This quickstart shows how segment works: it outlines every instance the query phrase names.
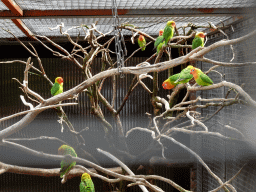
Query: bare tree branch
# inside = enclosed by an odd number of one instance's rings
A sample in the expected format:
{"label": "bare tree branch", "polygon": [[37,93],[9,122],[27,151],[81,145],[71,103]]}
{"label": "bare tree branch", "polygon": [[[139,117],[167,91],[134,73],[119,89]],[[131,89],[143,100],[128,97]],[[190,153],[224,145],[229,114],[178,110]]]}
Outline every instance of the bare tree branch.
{"label": "bare tree branch", "polygon": [[[43,176],[47,177],[54,176],[59,176],[60,174],[60,168],[49,169],[35,168],[24,167],[13,165],[8,164],[1,162],[0,163],[0,172],[2,169],[2,173],[6,172],[13,173],[31,175]],[[69,180],[70,179],[74,177],[81,177],[81,176],[84,172],[84,170],[78,167],[74,167],[70,172],[68,176]],[[121,174],[122,172],[122,171],[121,167],[117,167],[115,168],[107,168],[109,171]],[[96,173],[95,169],[93,168],[89,168],[89,171],[95,173]],[[1,171],[0,174],[1,176]]]}

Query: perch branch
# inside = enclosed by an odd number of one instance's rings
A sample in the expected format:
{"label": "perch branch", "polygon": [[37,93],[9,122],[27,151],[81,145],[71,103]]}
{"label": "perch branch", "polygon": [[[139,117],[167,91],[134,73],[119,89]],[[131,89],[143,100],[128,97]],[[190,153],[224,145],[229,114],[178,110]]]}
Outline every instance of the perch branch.
{"label": "perch branch", "polygon": [[52,108],[63,106],[67,106],[76,105],[79,103],[65,103],[61,104],[51,105],[43,107],[37,106],[37,107],[30,110],[20,112],[6,117],[1,118],[0,121],[1,122],[15,117],[26,114],[32,112],[41,112],[47,109]]}
{"label": "perch branch", "polygon": [[[193,50],[187,55],[171,60],[144,67],[123,67],[121,71],[125,74],[139,74],[153,72],[157,72],[165,70],[182,64],[187,62],[192,58],[190,58],[193,53],[196,58],[203,55],[220,46],[228,45],[240,42],[251,37],[256,34],[256,30],[251,33],[245,36],[241,37],[237,39],[225,41],[221,41],[210,46],[204,48],[200,51],[196,53],[197,49]],[[118,69],[111,69],[106,71],[99,73],[90,78],[73,88],[58,95],[45,100],[44,106],[53,104],[62,101],[71,97],[75,94],[77,94],[81,92],[96,82],[100,80],[114,75],[118,75],[119,73]],[[28,114],[22,119],[18,122],[8,127],[0,132],[0,139],[10,135],[9,134],[17,131],[21,129],[32,121],[40,112],[36,111],[37,112],[32,112]],[[237,85],[223,81],[223,82],[209,86],[204,87],[200,88],[193,88],[190,90],[207,90],[224,86],[231,86],[235,87]],[[246,101],[250,104],[256,107],[256,102],[246,93],[238,86],[238,92],[241,92],[241,95],[246,97]]]}
{"label": "perch branch", "polygon": [[245,166],[247,164],[244,164],[240,170],[230,179],[215,189],[210,191],[211,192],[215,192],[219,191],[222,187],[228,184],[233,180],[240,174],[242,170]]}
{"label": "perch branch", "polygon": [[[167,135],[162,135],[161,139],[162,138],[165,138],[169,140],[178,145],[193,155],[206,169],[210,174],[211,175],[218,181],[221,186],[223,183],[221,179],[215,174],[211,171],[211,170],[198,154],[196,153],[192,150],[187,147],[181,143],[175,140],[174,138],[166,136]],[[225,191],[229,191],[225,186],[221,187],[224,188]]]}
{"label": "perch branch", "polygon": [[208,132],[208,128],[200,121],[194,118],[189,114],[190,112],[189,110],[186,114],[189,119],[190,119],[192,124],[194,124],[194,122],[195,122],[205,129],[206,132]]}
{"label": "perch branch", "polygon": [[[98,148],[97,147],[97,151],[105,155],[121,166],[129,175],[134,176],[135,174],[122,162],[114,156],[111,154],[105,151]],[[141,185],[138,186],[142,189],[143,192],[148,192],[148,191],[145,186]]]}
{"label": "perch branch", "polygon": [[[48,169],[35,168],[23,167],[14,165],[6,164],[7,163],[0,162],[0,175],[1,175],[1,170],[5,170],[3,171],[2,172],[8,172],[12,173],[21,174],[32,175],[49,177],[52,176],[59,176],[60,174],[60,168]],[[74,167],[70,172],[68,176],[69,180],[70,179],[74,177],[81,177],[81,175],[85,172],[79,167]],[[122,169],[120,167],[116,167],[114,168],[107,168],[109,171],[121,174],[122,173]],[[89,168],[89,171],[95,173],[96,173],[95,169],[91,168]]]}

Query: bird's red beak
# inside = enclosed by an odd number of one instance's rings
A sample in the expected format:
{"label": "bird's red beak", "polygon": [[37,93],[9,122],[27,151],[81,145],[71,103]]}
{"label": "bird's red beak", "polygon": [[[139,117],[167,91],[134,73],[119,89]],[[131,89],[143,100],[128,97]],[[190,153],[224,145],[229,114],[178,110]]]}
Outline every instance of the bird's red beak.
{"label": "bird's red beak", "polygon": [[164,81],[163,83],[162,86],[165,90],[167,86],[167,85]]}

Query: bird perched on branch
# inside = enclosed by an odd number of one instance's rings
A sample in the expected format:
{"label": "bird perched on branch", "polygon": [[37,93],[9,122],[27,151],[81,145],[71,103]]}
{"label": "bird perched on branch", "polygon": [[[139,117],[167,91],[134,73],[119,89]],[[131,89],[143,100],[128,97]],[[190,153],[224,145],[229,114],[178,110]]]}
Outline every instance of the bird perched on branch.
{"label": "bird perched on branch", "polygon": [[166,41],[159,43],[159,45],[157,47],[157,56],[164,45],[165,43],[165,42]]}
{"label": "bird perched on branch", "polygon": [[162,83],[162,87],[165,89],[171,89],[175,87],[178,83],[175,83],[175,82],[178,78],[180,75],[180,73],[176,74],[175,74],[171,76]]}
{"label": "bird perched on branch", "polygon": [[[66,173],[70,171],[71,168],[75,165],[76,165],[76,162],[71,160],[72,161],[66,160],[68,159],[64,159],[61,161],[60,178],[64,178],[63,177]],[[77,157],[77,155],[74,149],[71,147],[67,145],[61,145],[63,146],[59,147],[58,152],[59,155],[70,155],[74,157]]]}
{"label": "bird perched on branch", "polygon": [[63,93],[63,78],[61,77],[57,77],[55,80],[55,82],[52,88],[51,89],[51,93],[53,96],[57,95],[61,93]]}
{"label": "bird perched on branch", "polygon": [[192,49],[195,49],[200,46],[203,47],[204,47],[204,43],[205,33],[201,32],[197,32],[199,33],[196,33],[195,37],[192,42]]}
{"label": "bird perched on branch", "polygon": [[146,41],[143,35],[140,35],[138,39],[138,44],[142,51],[144,51],[146,47]]}
{"label": "bird perched on branch", "polygon": [[193,77],[192,73],[191,75],[190,72],[193,67],[192,65],[188,65],[187,67],[180,72],[180,76],[178,78],[175,82],[176,83],[180,83],[178,84],[182,83],[186,83],[190,81]]}
{"label": "bird perched on branch", "polygon": [[154,46],[154,48],[157,48],[160,43],[163,42],[163,38],[164,40],[163,34],[164,30],[162,28],[159,32],[159,35],[155,41]]}
{"label": "bird perched on branch", "polygon": [[205,74],[198,68],[195,68],[195,67],[191,69],[190,74],[192,74],[197,84],[201,86],[208,86],[213,84],[213,81]]}
{"label": "bird perched on branch", "polygon": [[81,178],[80,187],[80,192],[95,192],[94,184],[93,183],[89,174],[87,173],[83,173]]}
{"label": "bird perched on branch", "polygon": [[174,33],[174,28],[176,25],[174,21],[168,21],[164,29],[163,35],[165,43],[165,45],[167,45],[170,39],[173,37]]}

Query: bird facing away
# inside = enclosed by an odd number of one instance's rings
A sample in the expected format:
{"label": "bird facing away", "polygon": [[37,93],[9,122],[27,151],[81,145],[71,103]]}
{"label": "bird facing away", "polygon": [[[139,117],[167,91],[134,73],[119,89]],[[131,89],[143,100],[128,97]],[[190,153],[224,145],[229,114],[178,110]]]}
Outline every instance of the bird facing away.
{"label": "bird facing away", "polygon": [[196,33],[195,37],[192,42],[192,49],[195,49],[200,46],[203,47],[204,47],[204,43],[205,33],[201,32],[197,32],[199,33]]}
{"label": "bird facing away", "polygon": [[61,77],[57,77],[55,80],[55,82],[51,89],[51,94],[54,96],[59,94],[63,92],[63,78]]}
{"label": "bird facing away", "polygon": [[[60,178],[64,178],[63,177],[74,165],[76,165],[76,162],[74,161],[69,161],[65,159],[63,159],[60,164],[61,165],[60,174]],[[58,152],[59,155],[70,155],[74,157],[77,157],[77,155],[74,149],[71,147],[67,145],[63,145],[59,147]]]}
{"label": "bird facing away", "polygon": [[205,74],[198,68],[192,68],[190,73],[192,74],[197,84],[201,86],[208,86],[213,84],[213,81]]}
{"label": "bird facing away", "polygon": [[174,28],[176,25],[174,21],[168,21],[164,29],[163,36],[165,41],[165,45],[167,45],[169,41],[173,36],[174,32]]}
{"label": "bird facing away", "polygon": [[164,30],[162,28],[159,32],[159,35],[155,41],[154,46],[154,48],[157,48],[160,43],[163,42],[163,38],[164,40],[163,34]]}
{"label": "bird facing away", "polygon": [[138,39],[138,43],[140,48],[141,48],[142,51],[144,51],[146,47],[146,41],[143,35],[140,35]]}
{"label": "bird facing away", "polygon": [[83,173],[81,177],[80,188],[80,192],[95,192],[95,191],[94,185],[89,174],[87,173]]}

